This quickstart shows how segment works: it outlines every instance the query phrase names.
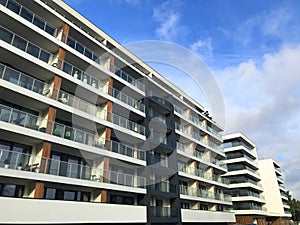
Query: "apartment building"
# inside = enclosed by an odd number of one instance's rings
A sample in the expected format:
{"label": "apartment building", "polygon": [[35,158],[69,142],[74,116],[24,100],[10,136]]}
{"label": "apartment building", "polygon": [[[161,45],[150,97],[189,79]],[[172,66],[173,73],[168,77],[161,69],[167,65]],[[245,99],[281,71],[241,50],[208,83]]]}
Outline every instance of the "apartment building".
{"label": "apartment building", "polygon": [[261,182],[263,189],[263,194],[266,200],[265,206],[268,212],[267,217],[267,221],[271,224],[279,225],[280,224],[288,225],[288,223],[292,216],[290,211],[290,207],[288,204],[288,198],[287,193],[286,195],[287,190],[284,185],[284,181],[282,172],[280,170],[281,166],[274,159],[271,158],[267,159],[263,159],[259,160],[259,169],[261,176]]}
{"label": "apartment building", "polygon": [[207,116],[205,108],[125,49],[120,50],[120,44],[106,34],[70,7],[60,0],[47,1],[35,0],[0,0],[0,184],[0,223],[71,223],[158,224],[224,224],[235,221],[234,213],[227,211],[232,205],[231,196],[227,194],[229,185],[226,178],[221,176],[227,172],[226,165],[221,161],[225,159],[225,154],[222,150],[222,127]]}
{"label": "apartment building", "polygon": [[232,134],[224,135],[224,150],[227,159],[224,161],[227,165],[228,171],[224,176],[229,180],[234,212],[236,216],[236,223],[241,224],[257,224],[262,225],[266,224],[266,209],[264,205],[266,202],[263,191],[259,169],[258,161],[255,144],[242,133],[234,133]]}

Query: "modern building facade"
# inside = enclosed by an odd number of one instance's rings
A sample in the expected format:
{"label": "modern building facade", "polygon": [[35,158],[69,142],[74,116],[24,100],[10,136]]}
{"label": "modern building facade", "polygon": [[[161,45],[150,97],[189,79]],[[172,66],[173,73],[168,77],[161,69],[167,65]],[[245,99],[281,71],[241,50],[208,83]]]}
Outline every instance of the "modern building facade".
{"label": "modern building facade", "polygon": [[228,171],[223,161],[226,155],[222,150],[222,128],[204,113],[205,109],[199,104],[136,57],[125,49],[120,50],[118,43],[67,5],[61,0],[46,1],[36,0],[0,0],[0,183],[0,223],[71,223],[158,224],[224,224],[235,221],[234,213],[227,211],[232,205],[231,197],[228,193],[229,183],[222,175]]}
{"label": "modern building facade", "polygon": [[234,133],[232,134],[224,135],[224,150],[226,157],[225,163],[227,164],[228,172],[224,175],[230,182],[230,187],[233,204],[233,210],[236,216],[236,223],[241,224],[257,224],[262,225],[266,224],[265,215],[266,217],[266,208],[263,206],[266,202],[264,196],[262,195],[263,191],[259,170],[258,160],[256,150],[255,144],[244,135],[241,133]]}
{"label": "modern building facade", "polygon": [[288,223],[292,216],[290,211],[290,207],[287,201],[288,201],[287,190],[284,185],[284,181],[282,172],[280,170],[280,166],[274,159],[268,158],[270,159],[263,159],[259,160],[259,169],[261,176],[261,183],[264,191],[263,193],[265,197],[266,201],[265,206],[268,213],[267,217],[267,221],[273,224],[284,224],[288,225]]}
{"label": "modern building facade", "polygon": [[230,184],[229,186],[231,191],[233,206],[232,210],[235,214],[237,222],[232,224],[252,224],[265,225],[269,224],[278,225],[288,225],[291,218],[291,215],[287,201],[286,190],[282,183],[284,183],[280,169],[280,165],[272,159],[268,159],[258,160],[255,144],[247,137],[241,133],[231,133],[223,136],[224,144],[224,151],[226,155],[226,159],[225,162],[229,171],[224,176],[229,180]]}

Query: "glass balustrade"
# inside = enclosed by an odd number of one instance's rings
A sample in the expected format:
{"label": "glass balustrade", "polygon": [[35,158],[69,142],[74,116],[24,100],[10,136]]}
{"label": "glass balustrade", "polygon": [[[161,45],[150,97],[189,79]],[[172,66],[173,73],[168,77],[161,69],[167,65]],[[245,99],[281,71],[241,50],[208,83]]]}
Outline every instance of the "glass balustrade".
{"label": "glass balustrade", "polygon": [[155,155],[150,155],[150,156],[149,160],[151,165],[156,164],[157,164],[163,167],[167,167],[168,165],[168,163],[167,158],[160,157]]}
{"label": "glass balustrade", "polygon": [[0,27],[0,39],[17,48],[41,60],[47,63],[48,63],[50,58],[52,55],[52,54],[42,49],[36,45],[19,36],[12,32],[8,30],[1,26]]}
{"label": "glass balustrade", "polygon": [[71,75],[77,79],[78,79],[98,90],[106,94],[111,93],[112,96],[117,99],[132,107],[137,109],[143,112],[145,112],[145,106],[142,102],[135,99],[118,90],[114,88],[109,87],[102,81],[95,77],[88,74],[69,63],[65,61],[60,61],[58,62],[62,64],[62,70],[70,75]]}
{"label": "glass balustrade", "polygon": [[112,118],[112,122],[115,124],[131,130],[143,135],[145,135],[145,130],[144,126],[138,124],[125,118],[113,113],[109,113],[105,110],[77,97],[70,94],[66,92],[52,88],[49,85],[42,82],[17,71],[6,66],[0,63],[0,78],[1,78],[17,85],[56,100],[72,107],[80,110],[95,116],[106,121],[108,113]]}
{"label": "glass balustrade", "polygon": [[223,194],[221,193],[217,193],[205,190],[198,189],[194,188],[190,188],[182,185],[180,185],[180,194],[192,196],[206,198],[219,200],[223,201],[230,202],[232,201],[230,195]]}
{"label": "glass balustrade", "polygon": [[150,216],[155,217],[168,217],[166,218],[173,217],[177,217],[178,213],[177,214],[177,209],[175,208],[168,207],[154,206],[150,206]]}
{"label": "glass balustrade", "polygon": [[116,66],[113,66],[113,70],[114,74],[115,74],[124,80],[136,87],[144,92],[145,92],[145,84],[141,81],[134,78],[126,72],[120,68]]}
{"label": "glass balustrade", "polygon": [[162,192],[175,193],[176,191],[176,186],[173,184],[168,183],[170,182],[165,181],[161,181],[151,180],[151,189]]}
{"label": "glass balustrade", "polygon": [[229,180],[220,176],[218,176],[214,174],[208,173],[204,173],[202,170],[190,167],[185,166],[181,167],[179,166],[178,170],[181,172],[186,173],[188,174],[197,176],[205,179],[215,181],[220,183],[229,184]]}
{"label": "glass balustrade", "polygon": [[0,3],[1,4],[12,11],[28,21],[46,32],[53,36],[56,36],[57,34],[57,29],[46,21],[37,15],[27,8],[17,2],[13,0],[1,0]]}
{"label": "glass balustrade", "polygon": [[[102,148],[102,150],[105,146],[105,140],[97,135],[77,128],[67,126],[63,124],[47,120],[43,120],[39,117],[7,106],[0,105],[0,121],[1,121],[13,124],[42,132],[46,132],[52,135],[69,140],[95,147]],[[136,149],[132,152],[135,154],[130,154],[128,150],[125,155],[143,160],[145,160],[145,154],[142,150],[137,151]],[[113,146],[113,150],[121,153],[122,144],[116,145],[117,143],[116,141]],[[127,145],[127,149],[129,148]]]}
{"label": "glass balustrade", "polygon": [[223,149],[223,145],[218,145],[198,134],[187,129],[184,129],[182,125],[176,122],[175,123],[175,129],[176,129],[186,135],[191,137],[195,139],[201,143],[210,147],[213,149],[220,151],[224,150]]}
{"label": "glass balustrade", "polygon": [[36,156],[2,149],[0,149],[0,167],[3,167],[11,169],[27,171],[47,174],[57,176],[61,176],[71,178],[96,181],[127,186],[145,188],[146,186],[146,181],[144,177],[118,172],[91,167],[87,165],[77,164],[49,158],[41,158]]}
{"label": "glass balustrade", "polygon": [[181,108],[176,105],[174,105],[174,108],[175,112],[176,112],[185,118],[191,121],[197,125],[198,126],[207,131],[215,136],[219,139],[222,139],[222,135],[218,132],[212,128],[208,126],[204,125],[205,124],[196,117],[190,114],[184,112]]}
{"label": "glass balustrade", "polygon": [[139,89],[143,91],[145,91],[145,85],[141,82],[135,79],[127,73],[116,66],[111,66],[108,59],[100,56],[88,48],[83,44],[79,42],[70,36],[69,37],[68,35],[66,44],[77,51],[84,55],[98,64],[107,70],[110,70],[110,67],[113,68],[113,72],[124,80],[133,85]]}

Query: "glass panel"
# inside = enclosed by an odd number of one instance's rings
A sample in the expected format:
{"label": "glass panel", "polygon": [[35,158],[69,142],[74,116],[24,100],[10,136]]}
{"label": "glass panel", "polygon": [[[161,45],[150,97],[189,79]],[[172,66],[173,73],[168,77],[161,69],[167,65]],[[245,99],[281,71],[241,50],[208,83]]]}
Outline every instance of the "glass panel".
{"label": "glass panel", "polygon": [[90,50],[86,49],[85,50],[84,55],[91,59],[92,59],[92,52]]}
{"label": "glass panel", "polygon": [[64,198],[62,199],[67,200],[75,200],[75,192],[73,191],[65,191],[64,194]]}
{"label": "glass panel", "polygon": [[63,71],[71,75],[72,73],[72,66],[69,64],[65,62],[63,64]]}
{"label": "glass panel", "polygon": [[31,12],[28,10],[24,8],[22,8],[21,13],[20,15],[25,19],[29,21],[30,22],[32,22],[33,16],[32,12]]}
{"label": "glass panel", "polygon": [[16,185],[4,184],[3,186],[2,184],[1,193],[2,196],[13,197],[15,193]]}
{"label": "glass panel", "polygon": [[1,40],[2,40],[10,44],[12,40],[13,34],[5,29],[0,27],[0,36]]}
{"label": "glass panel", "polygon": [[34,79],[30,77],[23,74],[22,74],[20,78],[20,86],[30,90],[32,89],[33,80]]}
{"label": "glass panel", "polygon": [[2,75],[5,67],[4,66],[0,64],[0,76],[2,79]]}
{"label": "glass panel", "polygon": [[49,53],[42,50],[41,50],[39,59],[47,63],[48,63],[50,56],[50,54]]}
{"label": "glass panel", "polygon": [[33,24],[34,24],[39,27],[39,28],[44,29],[45,23],[43,20],[35,15],[34,19],[33,20]]}
{"label": "glass panel", "polygon": [[62,137],[63,127],[64,126],[56,123],[54,124],[53,135],[57,136]]}
{"label": "glass panel", "polygon": [[75,48],[75,41],[70,37],[68,37],[67,40],[67,45],[68,45],[73,48]]}
{"label": "glass panel", "polygon": [[75,49],[81,53],[85,52],[84,51],[84,48],[82,44],[81,46],[81,44],[77,42],[76,44],[76,48]]}
{"label": "glass panel", "polygon": [[38,93],[41,94],[43,89],[44,84],[41,82],[37,80],[34,81],[33,91]]}
{"label": "glass panel", "polygon": [[56,189],[52,188],[46,188],[45,195],[45,199],[55,199],[56,191]]}
{"label": "glass panel", "polygon": [[6,0],[0,0],[0,4],[5,5],[6,4]]}
{"label": "glass panel", "polygon": [[16,35],[13,41],[12,45],[24,51],[25,51],[27,42],[22,38],[21,38],[17,36]]}
{"label": "glass panel", "polygon": [[3,79],[15,84],[18,84],[19,73],[16,71],[9,68],[6,68]]}
{"label": "glass panel", "polygon": [[11,1],[9,1],[7,5],[7,9],[8,8],[17,14],[19,14],[20,9],[20,5],[15,2]]}
{"label": "glass panel", "polygon": [[51,26],[47,24],[46,23],[45,31],[51,35],[54,35],[55,33],[55,29]]}
{"label": "glass panel", "polygon": [[[11,110],[10,109],[6,107],[0,106],[0,120],[3,121],[8,122],[9,120]],[[2,144],[1,147],[3,147]]]}
{"label": "glass panel", "polygon": [[26,52],[37,58],[38,58],[39,54],[39,50],[41,50],[36,46],[30,43],[28,43],[27,51]]}

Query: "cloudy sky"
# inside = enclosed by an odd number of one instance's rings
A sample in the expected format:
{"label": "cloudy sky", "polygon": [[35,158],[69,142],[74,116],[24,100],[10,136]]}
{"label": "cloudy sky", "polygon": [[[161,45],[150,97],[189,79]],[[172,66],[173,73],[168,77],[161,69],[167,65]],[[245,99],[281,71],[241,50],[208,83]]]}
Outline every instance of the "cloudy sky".
{"label": "cloudy sky", "polygon": [[[282,170],[285,175],[287,188],[292,192],[294,198],[300,199],[300,15],[300,0],[270,0],[266,1],[254,0],[216,0],[210,1],[202,0],[188,1],[170,0],[164,1],[152,0],[64,0],[70,5],[94,23],[120,43],[125,45],[136,41],[155,40],[170,41],[186,48],[197,54],[209,67],[216,79],[223,95],[226,113],[225,133],[241,131],[256,144],[259,157],[263,158],[272,157],[282,165]],[[202,100],[198,89],[191,89],[191,80],[183,75],[167,69],[160,65],[155,68],[164,74],[167,78],[176,83],[180,78],[180,84],[186,83],[186,92],[196,99]]]}

